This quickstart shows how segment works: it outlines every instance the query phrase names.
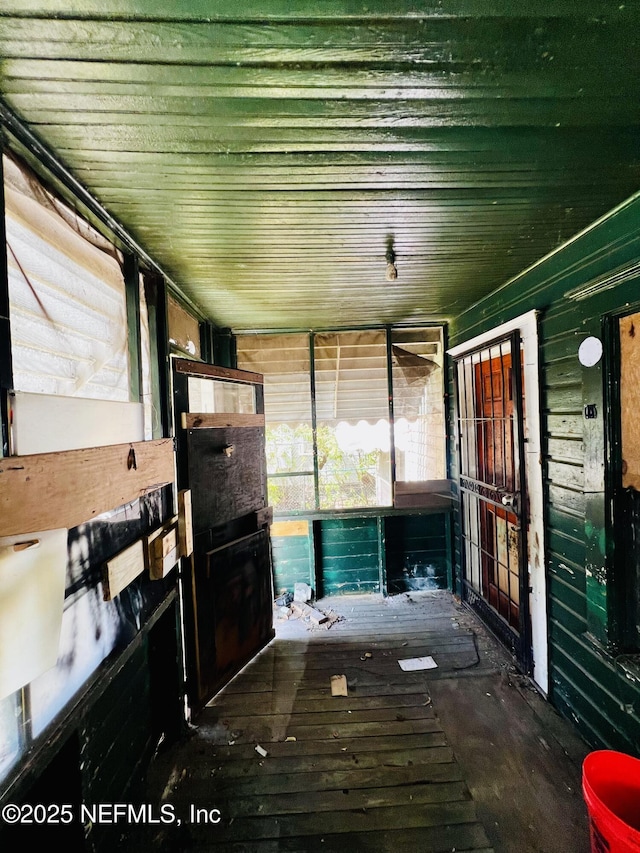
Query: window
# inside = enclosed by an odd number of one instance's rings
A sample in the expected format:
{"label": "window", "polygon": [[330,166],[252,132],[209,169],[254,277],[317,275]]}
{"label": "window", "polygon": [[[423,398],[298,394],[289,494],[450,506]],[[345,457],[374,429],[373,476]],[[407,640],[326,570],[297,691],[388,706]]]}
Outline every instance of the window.
{"label": "window", "polygon": [[417,484],[445,477],[445,451],[442,329],[436,328],[339,331],[274,335],[237,335],[238,367],[263,374],[264,381],[269,501],[277,512],[293,512],[391,506],[394,500],[394,487],[400,480]]}
{"label": "window", "polygon": [[129,401],[129,376],[126,295],[120,255],[114,247],[73,211],[49,193],[27,169],[4,155],[6,223],[14,387],[16,391],[116,401]]}
{"label": "window", "polygon": [[[65,202],[48,189],[28,167],[12,155],[3,154],[3,163],[12,374],[11,415],[11,453],[23,455],[150,439],[159,431],[153,422],[159,417],[151,383],[151,347],[144,282],[131,255],[126,256]],[[139,329],[130,329],[131,304],[138,302],[138,294],[127,300],[127,289],[139,291]]]}
{"label": "window", "polygon": [[320,510],[391,505],[392,497],[390,459],[389,394],[386,342],[386,333],[382,331],[325,333],[314,335],[314,376],[315,384],[317,461]]}
{"label": "window", "polygon": [[438,328],[392,330],[391,335],[396,480],[400,482],[415,483],[443,478],[446,466],[445,419],[443,388],[443,353],[442,330]]}
{"label": "window", "polygon": [[266,426],[266,444],[269,504],[281,511],[311,510],[316,507],[314,477],[314,451],[310,378],[310,340],[308,334],[291,334],[275,336],[261,335],[242,336],[238,338],[238,367],[264,375],[264,403]]}

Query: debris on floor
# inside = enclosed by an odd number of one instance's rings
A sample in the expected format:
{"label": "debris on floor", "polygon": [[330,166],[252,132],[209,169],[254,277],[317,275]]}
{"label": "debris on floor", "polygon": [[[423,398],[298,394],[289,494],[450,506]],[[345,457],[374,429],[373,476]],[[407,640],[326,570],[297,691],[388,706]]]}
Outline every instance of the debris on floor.
{"label": "debris on floor", "polygon": [[331,688],[331,696],[348,696],[348,689],[346,675],[333,675],[330,680]]}
{"label": "debris on floor", "polygon": [[294,587],[293,599],[295,602],[306,603],[312,600],[312,589],[307,583],[295,583]]}
{"label": "debris on floor", "polygon": [[425,656],[421,657],[398,660],[398,663],[403,671],[414,671],[427,670],[437,668],[437,664],[432,656]]}
{"label": "debris on floor", "polygon": [[294,601],[291,607],[294,614],[306,620],[308,619],[316,625],[320,625],[329,620],[328,617],[322,612],[318,610],[306,603],[302,603]]}
{"label": "debris on floor", "polygon": [[274,617],[281,621],[292,619],[298,619],[307,625],[310,631],[319,628],[324,630],[328,629],[337,622],[343,621],[345,617],[333,611],[322,611],[312,605],[309,600],[298,600],[312,594],[311,588],[305,584],[295,584],[296,588],[305,587],[305,589],[297,591],[297,596],[287,591],[281,593],[274,601]]}
{"label": "debris on floor", "polygon": [[268,752],[260,745],[255,745],[255,750],[258,754],[264,758],[268,755]]}

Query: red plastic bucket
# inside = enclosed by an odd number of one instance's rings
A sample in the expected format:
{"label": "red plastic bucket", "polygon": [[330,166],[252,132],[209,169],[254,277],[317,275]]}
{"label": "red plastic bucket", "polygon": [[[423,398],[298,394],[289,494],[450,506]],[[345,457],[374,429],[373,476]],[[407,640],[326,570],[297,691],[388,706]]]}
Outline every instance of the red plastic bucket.
{"label": "red plastic bucket", "polygon": [[582,779],[583,793],[589,816],[592,853],[640,853],[640,760],[626,754],[608,750],[591,752],[584,760]]}

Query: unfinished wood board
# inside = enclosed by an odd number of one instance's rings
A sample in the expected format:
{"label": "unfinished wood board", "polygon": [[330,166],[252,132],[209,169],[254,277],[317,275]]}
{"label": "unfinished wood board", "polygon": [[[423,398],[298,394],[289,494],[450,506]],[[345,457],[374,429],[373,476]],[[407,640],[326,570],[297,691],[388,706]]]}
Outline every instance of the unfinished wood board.
{"label": "unfinished wood board", "polygon": [[182,413],[181,418],[181,424],[184,429],[207,429],[229,427],[264,427],[265,423],[265,418],[264,414],[241,413]]}
{"label": "unfinished wood board", "polygon": [[347,680],[345,675],[333,675],[330,682],[331,688],[331,696],[348,696],[348,689]]}
{"label": "unfinished wood board", "polygon": [[264,380],[261,374],[251,372],[191,361],[184,359],[175,359],[174,364],[175,372],[191,375],[224,379],[236,382],[241,382],[262,385]]}
{"label": "unfinished wood board", "polygon": [[56,664],[62,622],[67,561],[67,529],[35,532],[26,539],[22,536],[13,536],[0,539],[0,700],[23,686]]}
{"label": "unfinished wood board", "polygon": [[145,565],[143,540],[139,540],[107,562],[104,568],[104,600],[108,601],[114,598],[144,571]]}
{"label": "unfinished wood board", "polygon": [[640,408],[640,312],[620,319],[620,390],[622,457],[622,482],[623,488],[633,488],[640,491],[640,420],[637,415]]}
{"label": "unfinished wood board", "polygon": [[271,533],[272,537],[308,536],[309,530],[309,520],[295,520],[293,521],[276,521],[271,526]]}
{"label": "unfinished wood board", "polygon": [[130,502],[174,480],[174,447],[172,438],[160,440],[28,456],[0,458],[0,537],[50,529],[72,528],[101,514]]}
{"label": "unfinished wood board", "polygon": [[178,495],[178,525],[180,556],[190,556],[193,551],[193,534],[192,513],[191,490],[181,490]]}
{"label": "unfinished wood board", "polygon": [[178,517],[175,517],[152,533],[147,539],[147,562],[150,578],[154,580],[162,579],[174,568],[180,557],[179,534],[179,524]]}

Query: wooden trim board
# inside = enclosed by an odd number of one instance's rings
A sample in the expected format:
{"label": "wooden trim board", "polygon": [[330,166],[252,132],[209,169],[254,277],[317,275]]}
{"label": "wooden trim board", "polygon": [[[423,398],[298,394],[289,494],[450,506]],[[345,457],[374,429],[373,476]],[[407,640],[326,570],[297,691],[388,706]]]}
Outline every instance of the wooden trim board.
{"label": "wooden trim board", "polygon": [[104,587],[103,596],[105,601],[111,600],[116,596],[143,572],[145,567],[144,549],[143,540],[139,540],[119,553],[105,564],[104,573]]}
{"label": "wooden trim board", "polygon": [[28,456],[14,456],[0,459],[0,537],[60,528],[72,529],[102,513],[119,507],[174,481],[174,446],[172,438]]}
{"label": "wooden trim board", "polygon": [[174,365],[177,372],[192,375],[244,383],[262,385],[264,381],[262,374],[190,361],[185,359],[175,359]]}
{"label": "wooden trim board", "polygon": [[176,565],[180,557],[178,525],[177,520],[158,536],[154,538],[149,547],[149,571],[151,580],[158,580],[166,577],[169,573]]}
{"label": "wooden trim board", "polygon": [[264,414],[243,413],[182,413],[181,418],[181,424],[183,429],[192,429],[250,427],[265,427],[265,418]]}
{"label": "wooden trim board", "polygon": [[193,538],[192,507],[191,490],[181,490],[178,495],[178,530],[179,536],[180,556],[188,557],[193,553]]}

